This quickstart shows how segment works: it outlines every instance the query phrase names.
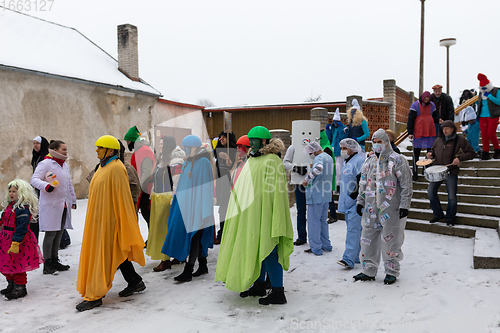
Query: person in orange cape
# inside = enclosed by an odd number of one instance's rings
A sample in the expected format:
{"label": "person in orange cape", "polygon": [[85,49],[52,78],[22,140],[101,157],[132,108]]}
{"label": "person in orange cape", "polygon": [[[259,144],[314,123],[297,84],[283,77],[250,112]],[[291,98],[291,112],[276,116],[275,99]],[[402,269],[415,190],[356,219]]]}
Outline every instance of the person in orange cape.
{"label": "person in orange cape", "polygon": [[117,139],[108,134],[99,138],[96,142],[96,150],[100,164],[90,183],[88,203],[80,259],[77,283],[77,290],[85,299],[75,307],[79,311],[84,311],[102,305],[102,299],[111,288],[115,273],[118,268],[129,285],[119,293],[120,298],[129,296],[146,288],[142,278],[135,271],[132,260],[144,267],[145,261],[143,252],[144,242],[140,233],[125,166],[118,158],[118,153],[120,145]]}

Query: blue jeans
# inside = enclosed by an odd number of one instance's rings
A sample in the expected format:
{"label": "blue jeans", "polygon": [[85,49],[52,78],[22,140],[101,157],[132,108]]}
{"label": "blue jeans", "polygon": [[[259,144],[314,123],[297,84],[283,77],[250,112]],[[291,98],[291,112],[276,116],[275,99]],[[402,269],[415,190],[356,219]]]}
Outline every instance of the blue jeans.
{"label": "blue jeans", "polygon": [[296,185],[294,190],[296,202],[297,210],[297,231],[298,239],[305,242],[307,241],[306,221],[306,197],[305,193],[306,191],[304,185]]}
{"label": "blue jeans", "polygon": [[[457,189],[458,175],[451,175],[445,180],[444,180],[448,194],[448,205],[446,213],[446,221],[454,221],[457,211]],[[444,217],[444,213],[442,209],[438,195],[438,190],[443,181],[437,182],[430,182],[428,188],[428,195],[433,213],[435,218],[440,218]]]}
{"label": "blue jeans", "polygon": [[259,282],[265,282],[266,271],[272,286],[272,287],[277,288],[283,287],[283,269],[281,265],[278,260],[277,245],[270,254],[262,261],[261,268],[261,272],[259,278],[256,280]]}
{"label": "blue jeans", "polygon": [[442,125],[438,123],[435,123],[436,133],[436,137],[440,136],[439,135],[439,132],[441,128]]}
{"label": "blue jeans", "polygon": [[323,203],[319,204],[309,204],[307,208],[308,223],[309,243],[311,250],[317,255],[323,254],[323,251],[332,251],[332,247],[329,238],[329,226],[327,222],[328,210],[328,203]]}
{"label": "blue jeans", "polygon": [[359,256],[361,248],[360,240],[362,231],[361,220],[361,216],[358,215],[356,211],[356,205],[353,205],[347,212],[345,215],[345,220],[347,227],[347,231],[345,245],[345,250],[342,259],[348,264],[350,268],[353,268],[355,263],[360,263]]}

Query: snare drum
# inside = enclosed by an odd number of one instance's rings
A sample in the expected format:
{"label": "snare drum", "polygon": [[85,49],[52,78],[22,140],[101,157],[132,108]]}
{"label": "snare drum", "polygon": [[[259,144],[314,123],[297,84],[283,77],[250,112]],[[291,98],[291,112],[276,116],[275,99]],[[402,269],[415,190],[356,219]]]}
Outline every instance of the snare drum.
{"label": "snare drum", "polygon": [[441,165],[439,166],[434,166],[426,168],[424,172],[424,176],[427,181],[432,182],[436,182],[443,181],[447,179],[450,173],[447,166]]}

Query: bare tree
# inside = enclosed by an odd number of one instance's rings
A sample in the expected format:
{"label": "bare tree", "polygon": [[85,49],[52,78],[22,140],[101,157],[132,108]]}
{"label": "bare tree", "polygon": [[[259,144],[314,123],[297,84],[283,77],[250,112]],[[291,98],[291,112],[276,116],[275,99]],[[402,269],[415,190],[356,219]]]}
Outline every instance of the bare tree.
{"label": "bare tree", "polygon": [[199,100],[198,98],[197,104],[201,106],[208,107],[213,107],[216,105],[213,102],[208,99],[204,98],[200,98]]}
{"label": "bare tree", "polygon": [[312,97],[312,94],[311,97],[307,98],[304,102],[316,102],[321,100],[321,95],[319,95],[316,97]]}

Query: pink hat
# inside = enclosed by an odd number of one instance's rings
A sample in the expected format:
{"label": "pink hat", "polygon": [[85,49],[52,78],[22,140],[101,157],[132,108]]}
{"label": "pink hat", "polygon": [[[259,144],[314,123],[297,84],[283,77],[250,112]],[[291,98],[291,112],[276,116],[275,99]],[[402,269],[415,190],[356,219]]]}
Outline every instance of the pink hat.
{"label": "pink hat", "polygon": [[477,79],[480,81],[479,84],[482,88],[483,87],[487,86],[490,82],[489,80],[484,74],[480,73],[479,73],[477,77]]}

